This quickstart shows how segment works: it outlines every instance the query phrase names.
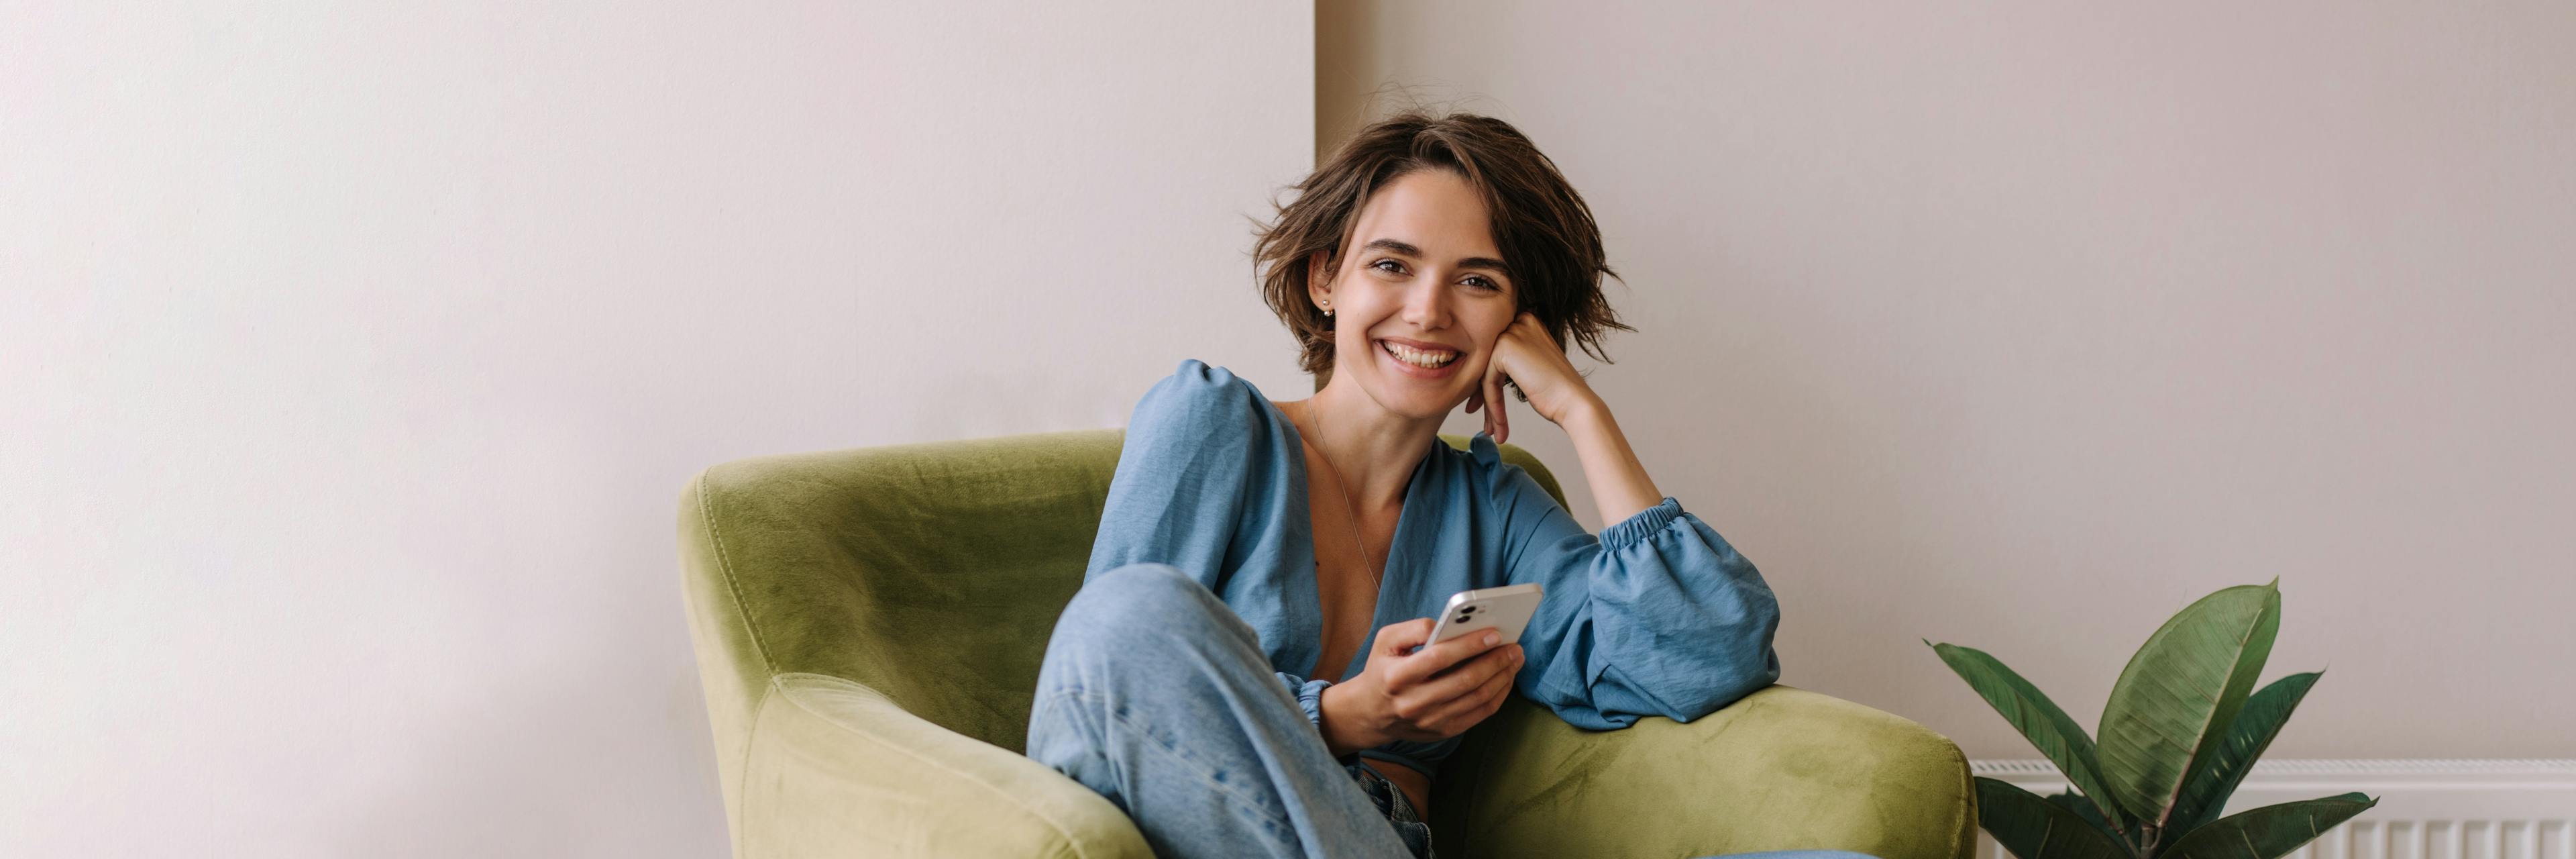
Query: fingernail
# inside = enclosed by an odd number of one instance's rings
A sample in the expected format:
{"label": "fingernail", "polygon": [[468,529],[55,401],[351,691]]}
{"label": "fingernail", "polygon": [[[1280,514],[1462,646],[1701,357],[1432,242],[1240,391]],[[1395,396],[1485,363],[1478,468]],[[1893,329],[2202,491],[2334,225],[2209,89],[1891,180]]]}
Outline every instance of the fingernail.
{"label": "fingernail", "polygon": [[1499,641],[1499,637],[1497,633],[1489,631],[1483,637],[1483,643],[1488,646],[1496,645]]}

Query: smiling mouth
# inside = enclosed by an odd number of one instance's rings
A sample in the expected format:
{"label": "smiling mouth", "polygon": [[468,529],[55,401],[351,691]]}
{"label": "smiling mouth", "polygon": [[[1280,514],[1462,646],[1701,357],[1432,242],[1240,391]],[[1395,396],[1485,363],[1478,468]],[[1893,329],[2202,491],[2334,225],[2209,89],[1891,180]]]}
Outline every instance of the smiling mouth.
{"label": "smiling mouth", "polygon": [[1458,359],[1462,353],[1448,350],[1421,350],[1382,340],[1378,342],[1381,349],[1399,361],[1418,367],[1429,369],[1436,369],[1447,365]]}

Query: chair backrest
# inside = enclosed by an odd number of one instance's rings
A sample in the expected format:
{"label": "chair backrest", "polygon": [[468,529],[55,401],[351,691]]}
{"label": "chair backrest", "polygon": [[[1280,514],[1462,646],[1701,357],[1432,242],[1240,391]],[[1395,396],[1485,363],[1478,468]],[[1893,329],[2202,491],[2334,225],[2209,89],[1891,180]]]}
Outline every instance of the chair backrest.
{"label": "chair backrest", "polygon": [[[865,684],[926,721],[1015,752],[1021,751],[1042,651],[1058,615],[1080,585],[1123,440],[1123,429],[1038,434],[747,459],[710,467],[683,493],[680,525],[689,612],[720,750],[740,744],[771,677],[788,672],[822,673]],[[1559,485],[1532,455],[1507,444],[1503,458],[1523,467],[1563,504]],[[1467,438],[1443,435],[1443,440],[1463,450]]]}

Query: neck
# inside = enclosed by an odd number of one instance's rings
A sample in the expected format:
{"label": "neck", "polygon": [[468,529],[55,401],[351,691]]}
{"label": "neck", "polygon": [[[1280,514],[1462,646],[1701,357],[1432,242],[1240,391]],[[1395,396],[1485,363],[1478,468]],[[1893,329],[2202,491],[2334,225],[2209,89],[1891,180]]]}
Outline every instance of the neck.
{"label": "neck", "polygon": [[1309,432],[1309,440],[1322,452],[1350,485],[1353,504],[1375,509],[1399,506],[1410,479],[1435,440],[1442,420],[1407,416],[1388,412],[1346,375],[1336,374],[1332,381],[1305,403],[1305,417],[1310,426],[1320,421],[1319,432]]}

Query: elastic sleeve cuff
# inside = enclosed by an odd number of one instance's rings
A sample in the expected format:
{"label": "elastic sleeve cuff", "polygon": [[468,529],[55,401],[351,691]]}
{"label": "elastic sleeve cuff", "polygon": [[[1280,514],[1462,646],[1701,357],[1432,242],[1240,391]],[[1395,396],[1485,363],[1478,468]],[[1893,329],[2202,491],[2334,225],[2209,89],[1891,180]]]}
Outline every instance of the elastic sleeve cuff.
{"label": "elastic sleeve cuff", "polygon": [[1306,682],[1299,687],[1296,694],[1297,701],[1310,722],[1316,726],[1320,731],[1323,719],[1321,711],[1321,696],[1324,689],[1331,685],[1330,680],[1314,679]]}
{"label": "elastic sleeve cuff", "polygon": [[[1307,681],[1298,688],[1296,698],[1306,717],[1316,728],[1320,734],[1322,730],[1323,715],[1321,711],[1321,697],[1324,690],[1332,684],[1330,680],[1316,679]],[[1336,763],[1346,766],[1358,763],[1360,755],[1356,752],[1337,758]]]}
{"label": "elastic sleeve cuff", "polygon": [[1658,503],[1606,528],[1599,537],[1605,550],[1613,551],[1649,537],[1683,513],[1677,499],[1667,496]]}

